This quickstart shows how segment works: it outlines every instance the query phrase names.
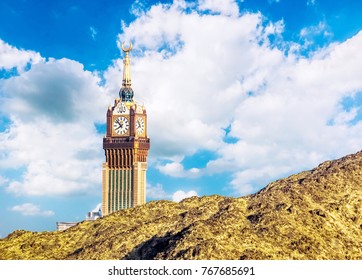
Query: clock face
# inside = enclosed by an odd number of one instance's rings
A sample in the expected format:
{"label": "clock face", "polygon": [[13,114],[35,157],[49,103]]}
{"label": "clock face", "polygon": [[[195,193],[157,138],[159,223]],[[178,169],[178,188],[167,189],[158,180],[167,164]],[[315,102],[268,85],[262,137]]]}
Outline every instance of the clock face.
{"label": "clock face", "polygon": [[143,134],[145,126],[144,119],[141,117],[137,117],[136,119],[136,123],[135,125],[137,134],[139,135]]}
{"label": "clock face", "polygon": [[118,135],[123,135],[127,133],[129,128],[129,122],[127,118],[122,116],[121,117],[117,117],[114,121],[114,123],[113,125],[115,133],[120,134]]}

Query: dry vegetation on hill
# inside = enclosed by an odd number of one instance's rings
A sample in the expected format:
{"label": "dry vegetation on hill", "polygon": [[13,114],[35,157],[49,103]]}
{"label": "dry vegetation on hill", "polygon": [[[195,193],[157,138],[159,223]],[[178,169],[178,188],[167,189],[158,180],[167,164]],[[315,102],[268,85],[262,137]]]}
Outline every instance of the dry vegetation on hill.
{"label": "dry vegetation on hill", "polygon": [[63,232],[40,232],[16,231],[0,241],[0,259],[362,259],[362,151],[335,161],[325,162],[314,169],[273,182],[254,195],[238,198],[230,198],[218,196],[198,197],[189,198],[179,203],[164,201],[154,201],[142,206],[118,212],[93,222],[83,222]]}

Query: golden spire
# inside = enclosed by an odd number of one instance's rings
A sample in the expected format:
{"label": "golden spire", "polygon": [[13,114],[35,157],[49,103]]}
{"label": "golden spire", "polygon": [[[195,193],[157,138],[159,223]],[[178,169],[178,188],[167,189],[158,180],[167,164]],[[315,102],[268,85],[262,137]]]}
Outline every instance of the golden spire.
{"label": "golden spire", "polygon": [[125,53],[125,57],[123,61],[124,63],[123,79],[122,86],[131,86],[130,66],[130,61],[129,54],[128,54],[132,49],[132,44],[131,42],[129,48],[125,48],[124,45],[124,41],[122,44],[122,49]]}
{"label": "golden spire", "polygon": [[123,41],[121,49],[125,52],[125,57],[123,61],[124,62],[123,77],[122,86],[120,90],[119,95],[122,101],[128,102],[132,102],[134,93],[131,87],[130,63],[129,53],[132,49],[133,47],[131,42],[129,48],[125,48],[124,43]]}

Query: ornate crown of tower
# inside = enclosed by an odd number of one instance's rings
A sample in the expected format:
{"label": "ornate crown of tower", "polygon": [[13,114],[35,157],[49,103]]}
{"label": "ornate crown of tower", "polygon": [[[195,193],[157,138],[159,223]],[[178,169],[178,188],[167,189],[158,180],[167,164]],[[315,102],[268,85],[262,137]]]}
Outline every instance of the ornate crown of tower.
{"label": "ornate crown of tower", "polygon": [[114,105],[109,107],[107,113],[107,128],[105,137],[103,139],[103,147],[105,151],[106,161],[103,165],[102,184],[102,214],[104,216],[119,210],[129,208],[146,203],[146,181],[147,161],[148,151],[150,147],[150,141],[147,135],[147,115],[145,107],[139,104],[133,100],[134,93],[131,86],[130,63],[129,53],[132,49],[132,43],[127,49],[122,42],[122,49],[125,53],[122,86],[119,92],[119,98],[115,99]]}

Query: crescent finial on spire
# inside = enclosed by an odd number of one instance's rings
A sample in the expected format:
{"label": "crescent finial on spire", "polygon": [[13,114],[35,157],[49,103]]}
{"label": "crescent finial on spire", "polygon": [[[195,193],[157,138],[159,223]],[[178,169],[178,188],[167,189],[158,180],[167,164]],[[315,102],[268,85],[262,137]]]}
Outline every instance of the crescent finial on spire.
{"label": "crescent finial on spire", "polygon": [[133,46],[132,47],[132,42],[130,42],[130,46],[127,48],[126,49],[124,45],[125,43],[123,40],[122,45],[121,47],[123,51],[127,53],[128,52],[132,50]]}

